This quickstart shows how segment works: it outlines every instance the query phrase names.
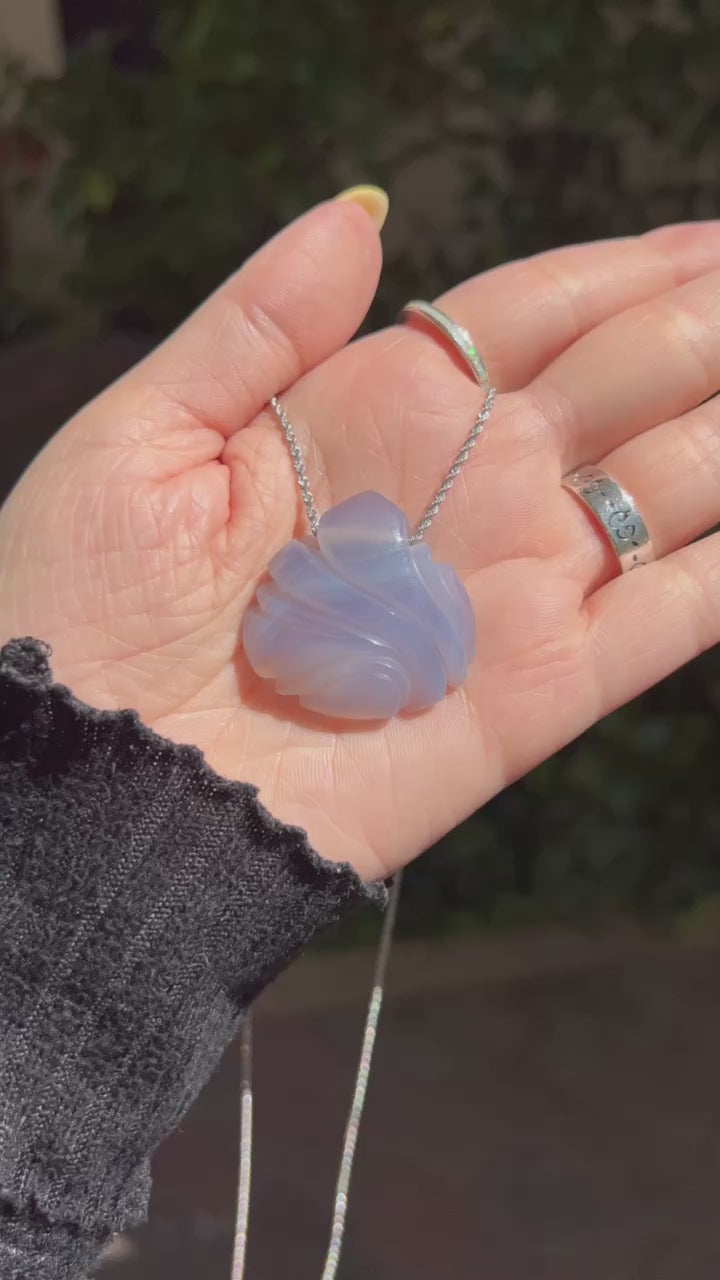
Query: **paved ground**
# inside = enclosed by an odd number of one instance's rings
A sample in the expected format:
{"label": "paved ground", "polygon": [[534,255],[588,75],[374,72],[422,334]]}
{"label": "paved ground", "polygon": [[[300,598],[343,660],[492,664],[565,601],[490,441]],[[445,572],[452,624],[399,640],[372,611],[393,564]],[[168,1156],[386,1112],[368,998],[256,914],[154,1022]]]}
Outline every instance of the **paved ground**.
{"label": "paved ground", "polygon": [[[409,948],[397,958],[397,992],[389,997],[360,1151],[343,1280],[666,1280],[715,1280],[720,1272],[720,1008],[720,949],[646,944],[622,937],[565,942],[543,937],[442,950]],[[257,1148],[250,1280],[318,1280],[335,1165],[358,1043],[360,1007],[352,1003],[365,978],[365,959],[353,957],[338,964],[331,958],[297,971],[284,989],[278,988],[258,1020],[256,1062]],[[103,1280],[227,1280],[235,1167],[237,1054],[232,1050],[180,1135],[169,1140],[157,1158],[153,1223],[137,1241],[135,1256],[103,1269]]]}

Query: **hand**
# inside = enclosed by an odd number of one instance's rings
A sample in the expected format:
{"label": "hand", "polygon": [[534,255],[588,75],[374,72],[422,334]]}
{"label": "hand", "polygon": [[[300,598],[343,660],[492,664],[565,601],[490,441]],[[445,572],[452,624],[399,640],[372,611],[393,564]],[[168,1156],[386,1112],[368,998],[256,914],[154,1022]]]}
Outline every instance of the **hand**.
{"label": "hand", "polygon": [[[304,446],[320,510],[364,488],[378,488],[417,522],[479,407],[480,391],[433,336],[410,327],[392,328],[346,346],[371,301],[381,264],[378,234],[364,209],[348,201],[320,205],[265,247],[165,344],[62,429],[22,479],[0,516],[0,615],[4,639],[26,633],[52,642],[54,674],[96,708],[134,707],[159,734],[199,746],[218,773],[259,784],[262,802],[278,817],[306,828],[319,853],[351,862],[369,879],[397,869],[495,793],[616,707],[720,638],[720,534],[687,546],[720,519],[720,399],[712,399],[720,386],[720,223],[667,228],[633,239],[568,248],[491,271],[452,290],[438,304],[471,331],[500,393],[485,434],[427,537],[433,553],[460,571],[477,612],[478,654],[466,685],[424,714],[373,726],[332,724],[304,712],[253,676],[238,645],[241,619],[272,554],[305,527],[294,472],[267,399],[279,391]],[[654,540],[658,562],[624,577],[583,507],[559,485],[563,471],[587,461],[600,463],[635,496]]]}

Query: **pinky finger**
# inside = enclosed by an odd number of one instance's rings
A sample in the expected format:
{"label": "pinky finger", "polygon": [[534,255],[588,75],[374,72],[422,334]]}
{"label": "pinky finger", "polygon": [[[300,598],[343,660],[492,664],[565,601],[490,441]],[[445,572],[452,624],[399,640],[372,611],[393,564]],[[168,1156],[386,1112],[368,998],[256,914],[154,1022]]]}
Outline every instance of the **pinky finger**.
{"label": "pinky finger", "polygon": [[596,674],[602,704],[598,709],[599,716],[628,701],[720,641],[720,533],[715,533],[659,561],[615,579],[593,594],[586,603],[590,665]]}

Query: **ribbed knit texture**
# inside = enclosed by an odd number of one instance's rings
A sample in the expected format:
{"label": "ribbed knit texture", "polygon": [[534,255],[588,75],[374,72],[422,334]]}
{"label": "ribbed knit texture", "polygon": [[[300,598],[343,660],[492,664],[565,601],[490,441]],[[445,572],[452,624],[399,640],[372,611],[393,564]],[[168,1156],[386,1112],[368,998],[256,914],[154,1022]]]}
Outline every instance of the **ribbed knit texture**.
{"label": "ribbed knit texture", "polygon": [[109,1236],[145,1218],[149,1193],[148,1155],[183,1116],[238,1028],[242,1010],[316,932],[357,903],[384,900],[381,887],[364,885],[350,867],[323,862],[310,848],[303,832],[276,822],[259,804],[255,788],[216,776],[196,748],[175,745],[147,729],[133,711],[100,712],[83,705],[64,687],[52,684],[47,645],[23,638],[0,649],[0,1277],[4,1280],[82,1280]]}

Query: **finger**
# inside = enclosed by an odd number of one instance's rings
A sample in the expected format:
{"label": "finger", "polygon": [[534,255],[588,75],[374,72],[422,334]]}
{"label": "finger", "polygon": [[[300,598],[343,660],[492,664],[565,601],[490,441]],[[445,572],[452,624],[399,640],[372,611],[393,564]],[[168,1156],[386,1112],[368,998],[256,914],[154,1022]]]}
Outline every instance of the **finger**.
{"label": "finger", "polygon": [[[155,442],[162,448],[170,471],[179,461],[172,455],[176,442],[182,454],[196,445],[201,455],[216,456],[223,441],[250,421],[270,398],[346,343],[362,321],[375,291],[382,261],[377,225],[364,209],[352,201],[331,201],[312,209],[264,246],[160,347],[121,381],[93,412],[93,431],[108,429],[116,440],[126,429],[135,442]],[[188,427],[203,431],[188,447]]]}
{"label": "finger", "polygon": [[[338,501],[359,487],[379,488],[400,503],[412,521],[418,519],[479,408],[481,392],[453,363],[452,355],[431,331],[402,325],[370,336],[335,356],[330,384],[320,369],[294,389],[288,406],[300,425],[311,417],[312,405],[321,399],[328,412],[312,421],[311,437],[323,462],[317,470],[310,455],[311,476],[321,502]],[[700,273],[720,261],[720,221],[663,228],[634,239],[573,247],[502,267],[463,284],[442,297],[439,304],[470,329],[490,369],[492,379],[505,392],[526,381],[549,358],[616,309]],[[477,450],[432,530],[435,547],[465,567],[477,566],[477,545],[485,557],[527,555],[547,523],[544,511],[537,509],[544,470],[549,466],[556,486],[557,457],[548,447],[553,435],[521,395],[500,397],[481,449]],[[499,495],[507,518],[488,527],[488,494]]]}
{"label": "finger", "polygon": [[487,364],[493,382],[502,392],[523,388],[565,349],[611,316],[720,266],[720,221],[666,226],[639,236],[561,248],[493,269],[465,282],[442,295],[437,304],[471,332]]}
{"label": "finger", "polygon": [[667,419],[681,415],[716,393],[720,387],[720,270],[715,270],[617,315],[583,337],[548,367],[527,390],[533,405],[557,442],[565,470],[603,457],[627,439]]}
{"label": "finger", "polygon": [[[610,453],[600,464],[633,498],[651,536],[655,559],[666,556],[712,529],[720,520],[720,397],[715,398],[679,419],[667,422],[634,438]],[[582,503],[571,494],[566,492],[567,507],[562,516],[571,570],[583,577],[588,594],[618,573],[617,559],[609,544]]]}
{"label": "finger", "polygon": [[632,698],[720,641],[720,534],[714,534],[659,561],[609,582],[590,598],[585,606],[588,625],[587,648],[590,678],[594,677],[601,692],[601,703],[595,711],[599,717]]}

